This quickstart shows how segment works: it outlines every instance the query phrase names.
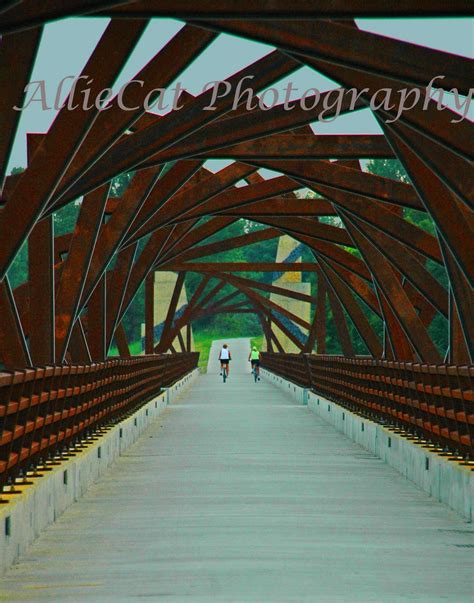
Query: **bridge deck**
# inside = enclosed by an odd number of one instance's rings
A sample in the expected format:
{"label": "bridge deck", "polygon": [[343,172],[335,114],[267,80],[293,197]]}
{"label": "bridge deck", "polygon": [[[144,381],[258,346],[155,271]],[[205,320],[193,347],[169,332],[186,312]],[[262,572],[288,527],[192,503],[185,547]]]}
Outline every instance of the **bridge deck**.
{"label": "bridge deck", "polygon": [[159,421],[117,462],[110,472],[38,539],[26,557],[5,576],[0,601],[124,601],[165,599],[172,601],[237,601],[246,602],[311,601],[447,601],[459,603],[472,600],[472,555],[467,547],[473,529],[445,507],[433,501],[389,467],[330,428],[307,409],[287,400],[283,393],[263,381],[255,385],[249,375],[233,373],[225,385],[213,373],[199,378],[191,390],[165,411]]}

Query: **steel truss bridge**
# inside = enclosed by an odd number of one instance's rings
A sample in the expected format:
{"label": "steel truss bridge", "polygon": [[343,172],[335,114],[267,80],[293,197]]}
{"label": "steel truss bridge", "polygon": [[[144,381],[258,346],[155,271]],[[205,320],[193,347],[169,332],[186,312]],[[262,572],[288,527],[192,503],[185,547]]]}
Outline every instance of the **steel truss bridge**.
{"label": "steel truss bridge", "polygon": [[[437,75],[436,86],[469,95],[473,64],[466,58],[360,30],[355,17],[446,17],[470,15],[473,4],[465,0],[376,2],[365,0],[326,2],[286,1],[192,2],[187,0],[103,1],[9,0],[0,6],[0,69],[2,88],[0,100],[0,358],[3,368],[0,377],[0,483],[8,487],[32,469],[67,451],[111,422],[118,421],[197,364],[190,337],[182,337],[181,330],[204,315],[220,313],[256,313],[268,344],[264,365],[343,404],[462,457],[472,456],[474,432],[473,380],[473,301],[472,124],[447,107],[441,112],[426,88]],[[28,164],[24,173],[7,175],[7,166],[21,114],[13,108],[22,105],[45,25],[52,20],[81,15],[111,19],[84,68],[75,93],[80,96],[88,87],[92,98],[113,85],[152,17],[181,19],[185,26],[134,76],[145,84],[127,88],[125,112],[114,97],[108,110],[63,107],[47,132],[27,134]],[[341,88],[359,92],[354,103],[345,95],[340,107],[327,110],[326,117],[366,109],[377,90],[393,89],[393,106],[372,109],[383,135],[315,135],[309,124],[318,119],[319,108],[291,100],[289,107],[232,106],[235,91],[242,77],[255,95],[304,66],[337,82]],[[229,77],[230,93],[216,99],[213,111],[202,110],[211,102],[212,90],[194,96],[187,92],[180,97],[183,107],[161,116],[144,110],[144,100],[153,89],[169,87],[222,32],[270,45],[275,50]],[[314,262],[241,264],[212,261],[211,255],[278,237],[286,233],[312,251]],[[132,357],[123,324],[124,316],[142,283],[146,283],[145,356]],[[171,271],[179,274],[159,341],[154,339],[152,278],[155,271]],[[313,297],[241,275],[246,272],[280,272],[293,270],[317,273],[317,294]],[[362,171],[360,160],[398,158],[411,182],[397,181]],[[53,213],[83,197],[76,225],[71,233],[54,237]],[[206,240],[243,217],[264,225],[263,230],[213,243]],[[314,321],[308,322],[269,299],[268,292],[315,305]],[[22,246],[28,246],[29,280],[12,289],[7,273]],[[430,326],[439,314],[449,322],[449,347],[444,355],[430,337]],[[343,356],[326,355],[326,307],[334,315]],[[186,273],[202,274],[202,279],[179,318],[175,316]],[[423,103],[399,115],[400,89],[416,88]],[[424,212],[435,224],[435,235],[406,220],[406,208]],[[121,198],[110,195],[111,180],[130,170],[136,174]],[[302,354],[286,355],[275,333],[275,326],[296,345]],[[350,322],[368,349],[368,357],[356,357]],[[214,174],[203,165],[209,159],[232,159],[229,166]],[[448,278],[447,287],[434,277],[427,264],[443,265]],[[306,342],[296,337],[282,317],[307,330]],[[298,198],[295,193],[304,187],[317,194],[315,198]],[[266,181],[259,172],[264,167],[280,174]],[[380,317],[383,328],[377,332],[367,313]],[[119,358],[108,357],[113,341],[119,349]],[[217,297],[225,285],[234,287],[233,294]],[[340,227],[319,219],[337,216]],[[333,92],[323,92],[321,103]]]}

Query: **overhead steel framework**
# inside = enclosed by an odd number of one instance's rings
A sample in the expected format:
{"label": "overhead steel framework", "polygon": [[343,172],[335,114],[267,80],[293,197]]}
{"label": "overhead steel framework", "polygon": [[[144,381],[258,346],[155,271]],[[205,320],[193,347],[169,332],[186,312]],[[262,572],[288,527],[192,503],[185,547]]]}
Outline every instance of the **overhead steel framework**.
{"label": "overhead steel framework", "polygon": [[[255,312],[261,322],[269,350],[284,352],[272,328],[275,324],[303,352],[325,352],[326,298],[333,312],[344,356],[355,356],[347,321],[351,321],[373,359],[436,364],[470,365],[474,354],[473,289],[474,258],[472,168],[473,124],[448,108],[441,111],[426,89],[435,77],[437,87],[469,95],[472,65],[469,59],[359,30],[354,17],[409,17],[470,15],[473,3],[463,0],[420,0],[385,2],[378,0],[304,1],[146,1],[26,0],[4,2],[0,10],[1,49],[0,144],[0,359],[5,369],[106,361],[114,339],[123,358],[131,356],[122,320],[139,288],[156,270],[180,273],[160,340],[154,341],[149,310],[145,345],[148,353],[175,350],[190,351],[190,338],[184,341],[180,330],[200,317],[221,312]],[[77,83],[76,94],[90,90],[90,99],[113,85],[152,17],[171,17],[185,21],[183,28],[134,76],[145,85],[126,88],[125,104],[136,109],[124,111],[114,97],[107,110],[62,107],[47,133],[28,133],[28,167],[22,174],[7,175],[6,169],[21,114],[13,108],[22,105],[45,23],[72,15],[112,18],[81,73],[89,77]],[[346,94],[339,106],[327,109],[326,116],[366,109],[379,89],[393,89],[392,105],[372,109],[384,135],[315,135],[309,125],[317,119],[321,103],[308,110],[297,99],[284,106],[246,108],[245,101],[233,109],[234,93],[243,76],[255,95],[306,65],[358,95]],[[228,78],[230,93],[215,100],[213,111],[206,111],[214,91],[181,95],[182,107],[161,116],[144,110],[144,101],[155,88],[166,88],[223,32],[265,43],[276,49]],[[208,261],[212,254],[278,237],[287,233],[313,251],[314,263],[243,265]],[[248,270],[278,272],[294,269],[315,272],[318,284],[314,298],[236,274]],[[409,175],[410,184],[362,171],[360,159],[398,158]],[[75,231],[55,238],[52,214],[83,195]],[[317,310],[311,324],[269,300],[268,291],[314,304]],[[243,217],[265,225],[261,231],[215,243],[205,240]],[[7,272],[23,244],[28,243],[29,280],[12,291]],[[187,272],[200,272],[202,279],[183,313],[175,320],[177,300]],[[449,347],[444,358],[430,336],[430,325],[438,313],[449,321]],[[435,223],[435,236],[405,219],[405,208],[426,212]],[[110,196],[110,182],[122,172],[137,172],[122,198]],[[417,89],[422,102],[399,116],[401,89]],[[214,174],[203,165],[210,158],[232,159],[234,163]],[[448,277],[447,288],[432,276],[426,261],[444,266]],[[282,317],[307,329],[309,336],[302,343]],[[367,309],[380,317],[384,329],[377,333],[367,317]],[[298,199],[294,192],[304,187],[318,194],[315,198]],[[258,172],[263,167],[281,175],[265,181]],[[327,216],[339,217],[340,228],[318,219]],[[216,299],[224,285],[231,285],[236,292]],[[147,310],[153,303],[153,286],[146,286]],[[322,93],[320,103],[333,92]]]}

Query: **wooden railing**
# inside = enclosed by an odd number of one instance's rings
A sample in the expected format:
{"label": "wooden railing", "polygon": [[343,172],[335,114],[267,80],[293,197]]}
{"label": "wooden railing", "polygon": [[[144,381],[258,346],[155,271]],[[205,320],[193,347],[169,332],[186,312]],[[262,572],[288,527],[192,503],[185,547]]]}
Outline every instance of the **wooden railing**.
{"label": "wooden railing", "polygon": [[127,359],[118,359],[90,365],[71,365],[28,368],[20,371],[0,372],[0,484],[1,488],[51,459],[63,455],[102,428],[121,420],[160,393],[163,388],[171,385],[197,367],[199,353],[138,356]]}
{"label": "wooden railing", "polygon": [[270,371],[313,391],[353,411],[385,424],[396,427],[408,433],[436,444],[445,449],[472,459],[474,455],[474,365],[436,365],[331,356],[300,354],[283,354],[263,353],[262,366]]}

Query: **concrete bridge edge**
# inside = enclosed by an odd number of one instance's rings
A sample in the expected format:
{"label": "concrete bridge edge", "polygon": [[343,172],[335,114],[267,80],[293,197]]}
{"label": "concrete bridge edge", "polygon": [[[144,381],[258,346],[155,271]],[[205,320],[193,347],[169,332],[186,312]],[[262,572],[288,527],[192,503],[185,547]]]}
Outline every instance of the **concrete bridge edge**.
{"label": "concrete bridge edge", "polygon": [[468,521],[472,523],[474,514],[474,475],[473,466],[466,466],[457,461],[449,460],[426,447],[415,443],[377,423],[355,414],[336,403],[264,369],[261,369],[261,376],[283,390],[296,402],[307,405],[310,410],[354,442],[381,459],[436,500],[446,505]]}
{"label": "concrete bridge edge", "polygon": [[176,400],[191,384],[199,374],[199,370],[195,369],[190,373],[143,406],[132,415],[115,426],[86,446],[83,451],[56,466],[39,478],[33,478],[34,484],[16,487],[21,493],[3,496],[8,499],[8,503],[0,505],[0,576],[26,553],[28,548],[46,527],[54,522],[66,509],[83,496],[90,486],[97,482],[120,455],[128,449],[159,416],[167,406]]}

